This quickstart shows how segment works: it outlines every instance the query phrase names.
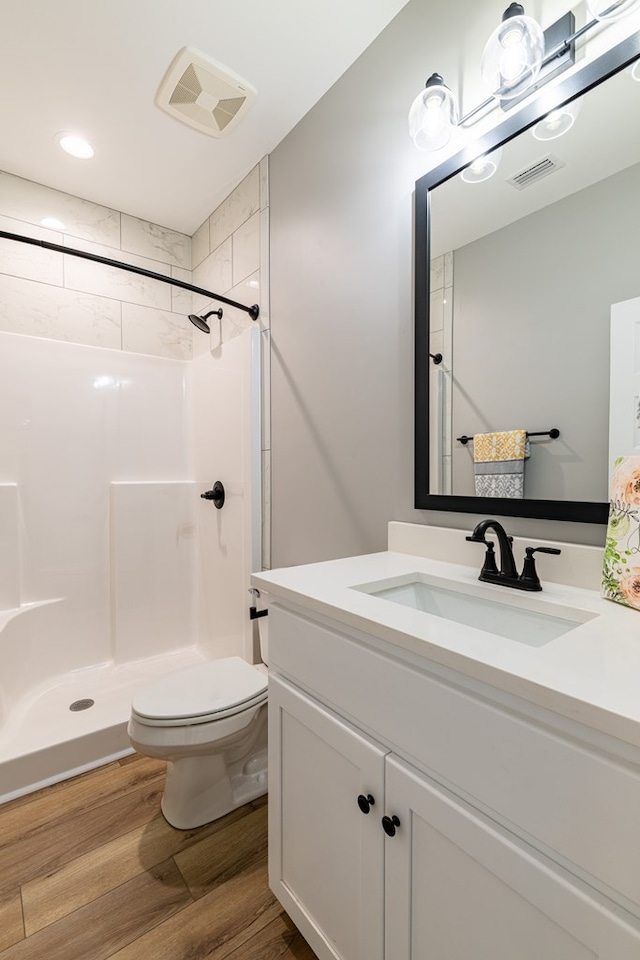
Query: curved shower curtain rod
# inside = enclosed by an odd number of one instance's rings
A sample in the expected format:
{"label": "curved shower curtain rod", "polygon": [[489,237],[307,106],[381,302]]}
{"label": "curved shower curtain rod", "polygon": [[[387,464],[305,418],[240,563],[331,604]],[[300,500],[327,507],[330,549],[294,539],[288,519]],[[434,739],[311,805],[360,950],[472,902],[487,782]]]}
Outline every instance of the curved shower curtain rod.
{"label": "curved shower curtain rod", "polygon": [[21,242],[41,247],[58,252],[71,255],[90,260],[131,272],[197,293],[249,313],[252,320],[258,320],[260,310],[257,304],[247,306],[233,300],[183,281],[179,280],[122,262],[61,245],[0,230],[0,238]]}

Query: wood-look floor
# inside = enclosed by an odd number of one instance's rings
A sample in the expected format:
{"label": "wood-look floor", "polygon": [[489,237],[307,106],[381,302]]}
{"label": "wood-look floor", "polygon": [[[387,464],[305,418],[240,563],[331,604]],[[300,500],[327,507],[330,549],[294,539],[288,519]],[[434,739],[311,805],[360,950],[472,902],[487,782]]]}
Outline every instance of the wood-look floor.
{"label": "wood-look floor", "polygon": [[190,831],[178,831],[167,824],[159,811],[166,765],[159,761],[133,756],[0,806],[0,960],[225,960],[317,960],[267,887],[267,859],[266,796],[209,825]]}

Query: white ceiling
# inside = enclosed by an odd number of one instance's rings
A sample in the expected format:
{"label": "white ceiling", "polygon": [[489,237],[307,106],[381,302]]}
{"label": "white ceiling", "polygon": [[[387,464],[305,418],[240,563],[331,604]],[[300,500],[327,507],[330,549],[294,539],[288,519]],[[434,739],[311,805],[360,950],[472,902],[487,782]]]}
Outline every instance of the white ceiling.
{"label": "white ceiling", "polygon": [[[399,0],[159,0],[0,0],[0,169],[191,235],[206,217],[260,159],[270,152],[358,57],[408,1]],[[194,47],[231,69],[258,89],[257,101],[228,138],[214,139],[168,116],[153,104],[157,89],[174,55],[184,46]],[[88,162],[66,156],[53,139],[61,131],[78,132],[93,144],[96,156]]]}

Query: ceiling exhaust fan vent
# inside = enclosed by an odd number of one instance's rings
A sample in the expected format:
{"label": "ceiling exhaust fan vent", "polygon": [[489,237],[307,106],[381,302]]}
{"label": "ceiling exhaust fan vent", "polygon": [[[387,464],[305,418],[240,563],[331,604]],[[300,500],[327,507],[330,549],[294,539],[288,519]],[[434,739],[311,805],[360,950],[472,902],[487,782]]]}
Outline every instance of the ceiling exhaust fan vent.
{"label": "ceiling exhaust fan vent", "polygon": [[564,162],[553,156],[549,155],[526,168],[506,181],[514,187],[521,190],[544,178],[559,169],[565,166]]}
{"label": "ceiling exhaust fan vent", "polygon": [[171,116],[206,134],[219,138],[228,134],[247,112],[257,95],[255,88],[224,66],[191,47],[185,47],[176,56],[169,67],[161,83],[156,96],[156,105]]}

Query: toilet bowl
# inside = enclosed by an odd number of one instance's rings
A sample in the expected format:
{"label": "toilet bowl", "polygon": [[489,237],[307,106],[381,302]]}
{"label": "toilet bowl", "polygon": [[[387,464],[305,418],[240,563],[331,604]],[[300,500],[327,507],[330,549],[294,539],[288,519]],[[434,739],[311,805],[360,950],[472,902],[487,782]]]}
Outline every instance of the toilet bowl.
{"label": "toilet bowl", "polygon": [[267,792],[267,668],[263,663],[255,667],[239,657],[230,657],[183,669],[141,689],[133,698],[128,733],[131,745],[142,755],[168,760],[166,782],[161,805],[164,816],[171,825],[180,829],[191,829],[214,820]]}

